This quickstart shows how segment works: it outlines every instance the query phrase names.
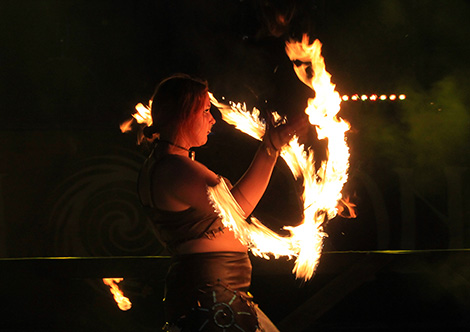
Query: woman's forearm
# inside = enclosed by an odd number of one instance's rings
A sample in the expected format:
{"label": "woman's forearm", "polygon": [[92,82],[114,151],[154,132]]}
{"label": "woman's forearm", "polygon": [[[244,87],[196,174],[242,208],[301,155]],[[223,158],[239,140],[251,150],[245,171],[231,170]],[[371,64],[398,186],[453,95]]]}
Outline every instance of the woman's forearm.
{"label": "woman's forearm", "polygon": [[293,134],[300,135],[305,134],[310,126],[307,119],[303,116],[295,117],[290,123],[285,123],[267,128],[261,144],[249,168],[232,189],[232,193],[236,200],[247,216],[251,214],[266,190],[279,154],[280,149],[291,140]]}
{"label": "woman's forearm", "polygon": [[279,154],[280,153],[265,143],[264,141],[256,153],[254,158],[248,169],[231,190],[232,194],[245,213],[246,216],[250,215],[263,195],[266,189]]}

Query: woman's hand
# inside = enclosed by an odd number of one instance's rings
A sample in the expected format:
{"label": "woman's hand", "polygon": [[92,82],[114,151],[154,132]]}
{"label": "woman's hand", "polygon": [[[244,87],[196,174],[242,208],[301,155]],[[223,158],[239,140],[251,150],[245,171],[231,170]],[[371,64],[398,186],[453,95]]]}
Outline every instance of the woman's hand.
{"label": "woman's hand", "polygon": [[304,114],[294,117],[290,121],[285,120],[281,120],[280,123],[275,123],[273,115],[271,112],[267,112],[266,129],[265,134],[263,138],[263,142],[269,147],[275,150],[275,151],[279,151],[284,145],[288,144],[294,135],[298,136],[298,137],[306,135],[309,127],[308,117]]}
{"label": "woman's hand", "polygon": [[279,151],[284,145],[288,144],[294,135],[303,136],[306,134],[309,127],[308,119],[306,115],[298,116],[289,121],[281,121],[281,123],[275,123],[272,114],[270,112],[267,119],[266,131],[263,138],[263,142],[248,169],[239,181],[235,185],[232,190],[233,195],[245,213],[246,216],[250,215],[258,203],[265,191],[269,182],[271,175],[279,155]]}

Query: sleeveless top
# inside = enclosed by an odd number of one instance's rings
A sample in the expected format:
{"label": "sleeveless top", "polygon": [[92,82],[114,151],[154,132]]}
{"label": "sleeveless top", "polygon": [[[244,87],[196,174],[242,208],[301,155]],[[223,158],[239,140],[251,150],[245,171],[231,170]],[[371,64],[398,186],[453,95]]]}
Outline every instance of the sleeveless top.
{"label": "sleeveless top", "polygon": [[[152,176],[154,168],[158,161],[153,152],[144,163],[139,175],[138,184],[138,191],[140,199],[156,233],[158,238],[171,254],[178,245],[187,241],[204,237],[213,238],[215,234],[223,230],[225,227],[215,210],[210,212],[204,212],[192,207],[182,211],[170,211],[157,208],[153,203]],[[166,155],[162,158],[172,157],[172,155]]]}

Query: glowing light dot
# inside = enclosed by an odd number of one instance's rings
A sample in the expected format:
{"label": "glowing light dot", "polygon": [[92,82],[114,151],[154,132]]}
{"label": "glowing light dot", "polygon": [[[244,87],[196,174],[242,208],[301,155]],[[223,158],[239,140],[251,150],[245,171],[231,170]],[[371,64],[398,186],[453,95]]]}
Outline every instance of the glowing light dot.
{"label": "glowing light dot", "polygon": [[396,99],[396,95],[393,94],[389,96],[390,101],[391,100],[395,100]]}
{"label": "glowing light dot", "polygon": [[402,100],[406,99],[406,95],[402,94],[400,94],[399,97],[400,100]]}
{"label": "glowing light dot", "polygon": [[377,95],[374,94],[372,95],[368,98],[372,101],[378,100],[377,99]]}
{"label": "glowing light dot", "polygon": [[381,95],[380,98],[380,100],[386,100],[387,98],[387,96],[385,95]]}
{"label": "glowing light dot", "polygon": [[343,95],[342,98],[343,101],[348,101],[349,100],[349,96],[345,95]]}
{"label": "glowing light dot", "polygon": [[351,99],[355,101],[359,99],[359,97],[356,93],[355,95],[351,96]]}
{"label": "glowing light dot", "polygon": [[366,95],[362,95],[361,97],[361,101],[362,100],[364,101],[368,99],[368,96]]}

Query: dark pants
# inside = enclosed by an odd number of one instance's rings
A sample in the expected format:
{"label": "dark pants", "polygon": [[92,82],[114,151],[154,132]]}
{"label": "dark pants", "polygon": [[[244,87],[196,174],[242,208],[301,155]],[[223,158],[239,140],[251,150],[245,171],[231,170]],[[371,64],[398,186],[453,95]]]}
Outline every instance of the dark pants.
{"label": "dark pants", "polygon": [[236,331],[256,331],[258,327],[258,318],[256,312],[256,306],[252,301],[252,297],[247,293],[251,280],[251,263],[247,253],[231,252],[214,252],[197,254],[174,256],[166,278],[165,301],[165,312],[167,321],[171,325],[176,325],[183,331]]}

